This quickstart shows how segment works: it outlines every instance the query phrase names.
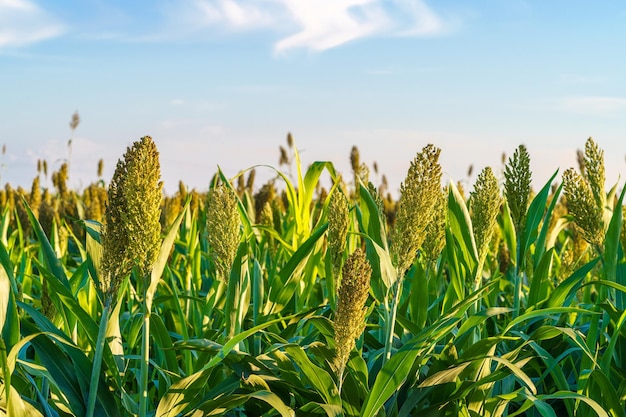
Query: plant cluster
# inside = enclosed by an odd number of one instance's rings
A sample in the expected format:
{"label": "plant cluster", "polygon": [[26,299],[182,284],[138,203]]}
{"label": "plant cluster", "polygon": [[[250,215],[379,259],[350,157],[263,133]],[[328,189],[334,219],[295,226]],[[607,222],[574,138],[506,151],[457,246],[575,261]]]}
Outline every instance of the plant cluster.
{"label": "plant cluster", "polygon": [[[5,186],[0,195],[0,415],[19,416],[323,416],[577,416],[626,417],[626,277],[624,188],[605,189],[604,153],[591,138],[579,155],[580,169],[567,169],[557,181],[558,171],[536,192],[531,189],[531,159],[522,144],[499,170],[484,167],[466,198],[458,183],[441,184],[440,149],[429,144],[415,154],[397,200],[390,196],[386,179],[364,163],[356,146],[351,151],[352,177],[347,185],[331,162],[314,162],[305,169],[291,135],[280,151],[279,169],[254,167],[228,179],[219,169],[205,194],[181,185],[173,196],[163,196],[157,147],[149,136],[134,142],[120,159],[110,183],[101,180],[76,193],[66,186],[70,168],[66,164],[52,175],[53,188],[47,189],[47,163],[41,161],[31,191]],[[257,169],[271,169],[275,177],[256,189],[254,183]],[[323,189],[323,174],[331,179],[331,188]]]}

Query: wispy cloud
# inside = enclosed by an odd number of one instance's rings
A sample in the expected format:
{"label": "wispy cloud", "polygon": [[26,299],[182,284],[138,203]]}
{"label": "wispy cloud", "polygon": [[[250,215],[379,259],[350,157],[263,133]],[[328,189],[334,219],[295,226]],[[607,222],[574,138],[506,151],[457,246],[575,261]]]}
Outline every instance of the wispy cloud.
{"label": "wispy cloud", "polygon": [[626,97],[598,96],[580,96],[578,97],[569,97],[561,99],[560,104],[560,108],[567,111],[578,113],[609,116],[622,115],[626,114]]}
{"label": "wispy cloud", "polygon": [[194,0],[194,7],[187,9],[186,22],[193,21],[204,28],[220,26],[237,31],[244,31],[264,29],[286,34],[274,44],[274,52],[280,54],[295,49],[307,49],[315,51],[323,51],[358,39],[375,36],[429,36],[445,33],[449,28],[444,19],[428,6],[424,0]]}
{"label": "wispy cloud", "polygon": [[63,25],[58,22],[44,10],[32,1],[26,0],[0,0],[0,48],[5,47],[16,47],[25,45],[56,37],[63,33],[65,29]]}
{"label": "wispy cloud", "polygon": [[561,84],[597,84],[606,81],[604,78],[595,76],[588,76],[579,74],[567,73],[562,73],[564,74],[559,74],[557,78],[557,82]]}

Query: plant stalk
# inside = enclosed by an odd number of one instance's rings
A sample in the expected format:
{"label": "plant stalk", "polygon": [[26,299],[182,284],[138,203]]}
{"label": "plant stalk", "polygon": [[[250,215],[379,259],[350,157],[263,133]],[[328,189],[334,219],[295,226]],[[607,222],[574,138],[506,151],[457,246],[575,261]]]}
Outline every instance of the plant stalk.
{"label": "plant stalk", "polygon": [[106,297],[105,305],[102,312],[94,359],[92,367],[92,372],[90,380],[89,392],[86,417],[93,417],[95,410],[100,373],[106,336],[106,330],[108,323],[111,307],[109,297]]}
{"label": "plant stalk", "polygon": [[398,278],[394,284],[393,289],[393,296],[390,315],[388,313],[388,322],[386,327],[387,331],[385,336],[385,347],[382,365],[384,365],[391,357],[391,351],[393,343],[394,334],[395,330],[395,323],[397,315],[397,310],[399,303],[402,287],[402,279]]}
{"label": "plant stalk", "polygon": [[150,311],[146,311],[144,315],[144,322],[142,334],[141,364],[140,373],[140,383],[139,390],[140,394],[139,415],[141,417],[146,417],[147,413],[147,399],[149,363],[149,343],[150,321]]}

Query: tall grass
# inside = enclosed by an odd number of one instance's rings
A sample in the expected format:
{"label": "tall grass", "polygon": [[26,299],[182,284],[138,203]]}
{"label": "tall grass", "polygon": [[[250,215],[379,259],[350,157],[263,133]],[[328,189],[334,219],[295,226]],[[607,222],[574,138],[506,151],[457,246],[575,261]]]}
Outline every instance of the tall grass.
{"label": "tall grass", "polygon": [[[0,193],[0,416],[194,416],[203,415],[258,416],[415,416],[626,416],[625,329],[626,259],[624,255],[623,188],[618,184],[606,191],[602,150],[590,138],[581,157],[585,167],[554,174],[537,193],[530,190],[531,162],[525,147],[519,147],[503,168],[503,180],[486,166],[467,200],[453,181],[441,188],[439,150],[430,144],[416,154],[396,203],[369,181],[369,171],[353,148],[354,180],[346,184],[331,162],[316,162],[304,169],[291,136],[287,148],[280,148],[283,171],[270,167],[248,168],[230,180],[218,169],[206,194],[181,187],[175,195],[161,198],[158,174],[158,152],[145,137],[122,157],[111,183],[89,185],[82,194],[66,189],[67,170],[54,173],[56,191],[46,190],[37,181],[30,192],[8,186]],[[254,193],[254,171],[264,169],[277,174]],[[327,174],[333,183],[329,191],[322,190],[321,177]]]}

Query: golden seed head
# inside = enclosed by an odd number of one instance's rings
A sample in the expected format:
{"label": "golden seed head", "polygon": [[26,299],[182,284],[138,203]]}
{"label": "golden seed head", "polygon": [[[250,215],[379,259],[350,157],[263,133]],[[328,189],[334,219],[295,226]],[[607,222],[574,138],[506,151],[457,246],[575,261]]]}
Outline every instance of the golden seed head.
{"label": "golden seed head", "polygon": [[525,145],[520,145],[509,159],[504,171],[505,181],[504,188],[512,219],[517,233],[521,233],[521,229],[525,223],[525,219],[529,200],[531,181],[530,158]]}
{"label": "golden seed head", "polygon": [[294,144],[293,136],[292,136],[291,132],[288,132],[287,137],[287,144],[289,148],[293,148]]}
{"label": "golden seed head", "polygon": [[102,177],[103,173],[104,164],[103,159],[99,159],[97,167],[97,175],[98,177]]}
{"label": "golden seed head", "polygon": [[222,184],[220,184],[209,191],[207,201],[207,229],[209,245],[211,249],[212,256],[217,272],[218,277],[227,283],[240,240],[241,228],[241,222],[238,211],[236,195],[232,189]]}
{"label": "golden seed head", "polygon": [[261,213],[264,207],[267,203],[271,203],[275,198],[276,192],[273,182],[269,181],[262,186],[257,192],[254,196],[254,201],[256,217],[255,221],[259,222]]}
{"label": "golden seed head", "polygon": [[343,255],[345,251],[349,221],[349,212],[348,203],[346,198],[338,188],[332,195],[329,203],[328,226],[328,250],[330,250],[334,276],[338,276],[341,266]]}
{"label": "golden seed head", "polygon": [[497,180],[491,168],[486,166],[480,173],[474,186],[474,190],[470,193],[471,207],[472,207],[471,218],[479,257],[483,256],[487,250],[497,223],[497,218],[502,202]]}
{"label": "golden seed head", "polygon": [[444,188],[437,194],[435,205],[433,209],[433,218],[428,224],[426,230],[426,237],[422,247],[423,253],[428,263],[434,263],[445,246],[445,228],[448,208],[447,203],[447,197],[448,193],[446,188]]}
{"label": "golden seed head", "polygon": [[279,146],[280,156],[279,161],[279,165],[288,165],[289,163],[289,159],[288,154],[286,150],[283,146]]}
{"label": "golden seed head", "polygon": [[584,176],[585,174],[585,155],[583,151],[579,149],[577,149],[577,161],[579,168],[580,173]]}
{"label": "golden seed head", "polygon": [[[358,169],[355,173],[356,177],[360,182],[364,184],[368,184],[369,183],[370,171],[368,167],[365,163],[361,163]],[[359,188],[358,181],[355,184],[356,193],[358,194],[358,186]]]}
{"label": "golden seed head", "polygon": [[411,163],[405,182],[401,186],[400,195],[390,249],[392,260],[398,271],[400,278],[410,267],[414,261],[417,251],[422,245],[426,236],[426,227],[432,219],[437,196],[440,192],[442,171],[438,161],[441,149],[429,144],[419,152]]}
{"label": "golden seed head", "polygon": [[59,195],[63,198],[67,195],[68,191],[67,183],[68,177],[68,163],[63,163],[57,172],[53,172],[52,176],[52,180],[53,184],[57,189]]}
{"label": "golden seed head", "polygon": [[32,183],[31,192],[28,201],[29,201],[29,205],[36,218],[38,215],[39,207],[42,201],[42,194],[40,184],[40,180],[39,176],[35,176]]}
{"label": "golden seed head", "polygon": [[99,222],[103,222],[104,218],[104,209],[106,205],[107,195],[106,189],[98,184],[92,183],[85,189],[83,199],[85,207],[85,218]]}
{"label": "golden seed head", "polygon": [[162,183],[160,179],[160,169],[159,156],[156,146],[150,137],[146,136],[132,145],[118,162],[108,192],[108,201],[105,212],[105,226],[102,238],[103,250],[102,269],[104,273],[103,290],[108,296],[115,297],[121,280],[133,266],[137,267],[142,277],[147,276],[158,255],[160,244],[160,221],[162,193]]}
{"label": "golden seed head", "polygon": [[585,241],[598,247],[602,245],[604,227],[602,217],[602,210],[596,203],[592,189],[589,183],[578,173],[572,167],[564,172],[563,177],[563,186],[567,207],[569,212],[573,217]]}
{"label": "golden seed head", "polygon": [[591,189],[595,201],[599,208],[603,211],[606,202],[605,183],[604,151],[599,148],[592,138],[588,138],[585,147],[584,163],[585,169],[583,175],[587,181]]}
{"label": "golden seed head", "polygon": [[366,302],[368,298],[370,286],[370,280],[372,269],[362,250],[358,249],[349,256],[344,265],[342,273],[343,277],[338,292],[337,309],[333,323],[335,334],[336,355],[333,367],[341,375],[349,358],[350,352],[355,348],[355,341],[363,332],[365,325]]}
{"label": "golden seed head", "polygon": [[354,172],[357,173],[361,164],[360,161],[360,156],[358,148],[354,145],[351,150],[350,157],[351,166]]}
{"label": "golden seed head", "polygon": [[259,224],[270,227],[273,227],[274,220],[273,219],[273,214],[271,204],[272,203],[266,202],[262,209],[260,217]]}
{"label": "golden seed head", "polygon": [[73,132],[78,126],[80,122],[80,117],[77,111],[75,111],[72,116],[72,118],[69,124],[70,127]]}
{"label": "golden seed head", "polygon": [[249,172],[248,177],[246,181],[246,188],[250,194],[251,193],[253,192],[255,178],[256,176],[256,171],[255,169],[251,169]]}

